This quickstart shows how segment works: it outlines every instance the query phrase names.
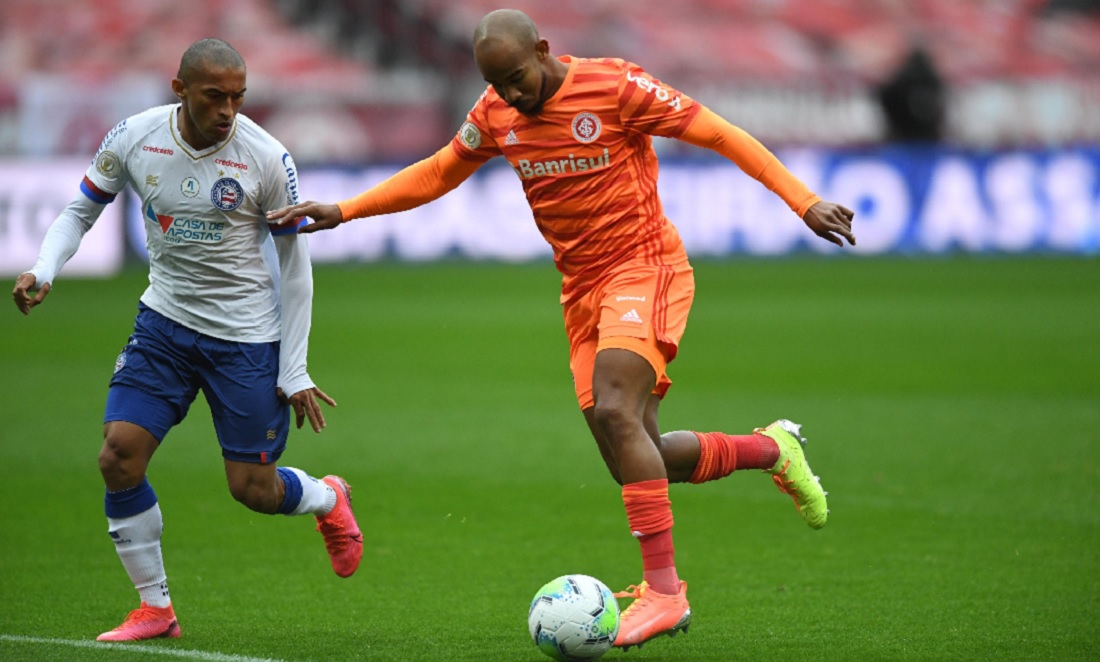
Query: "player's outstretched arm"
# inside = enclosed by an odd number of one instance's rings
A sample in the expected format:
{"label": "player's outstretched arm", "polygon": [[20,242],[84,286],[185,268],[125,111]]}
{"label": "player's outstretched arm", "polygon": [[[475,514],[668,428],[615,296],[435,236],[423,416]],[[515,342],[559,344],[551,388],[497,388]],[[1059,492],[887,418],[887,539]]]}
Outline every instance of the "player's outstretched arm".
{"label": "player's outstretched arm", "polygon": [[294,226],[302,217],[307,217],[314,221],[299,229],[299,233],[311,233],[320,230],[331,229],[343,223],[342,213],[337,204],[328,204],[311,201],[306,201],[290,206],[268,212],[267,217],[268,222],[272,224],[272,230],[282,229]]}
{"label": "player's outstretched arm", "polygon": [[352,198],[334,205],[307,202],[269,212],[266,218],[279,229],[290,226],[303,216],[311,217],[315,222],[302,227],[297,231],[304,233],[333,228],[345,221],[372,216],[395,213],[415,208],[439,198],[456,187],[472,175],[484,161],[460,159],[448,145],[429,157],[404,168],[382,182]]}
{"label": "player's outstretched arm", "polygon": [[17,279],[12,293],[15,304],[20,311],[25,315],[29,315],[31,309],[43,302],[50,290],[50,283],[46,283],[35,292],[36,278],[33,274],[28,272],[19,275]]}
{"label": "player's outstretched arm", "polygon": [[845,239],[854,246],[857,240],[851,230],[854,213],[850,209],[834,203],[823,201],[799,180],[764,146],[745,131],[735,126],[705,107],[701,107],[694,120],[679,137],[683,141],[718,152],[735,163],[744,172],[760,182],[783,199],[791,209],[800,215],[808,227],[818,236],[842,247]]}
{"label": "player's outstretched arm", "polygon": [[851,229],[854,216],[853,211],[839,204],[824,201],[820,201],[811,206],[804,214],[803,221],[817,235],[839,246],[844,246],[842,238],[847,240],[850,245],[856,245],[856,238]]}

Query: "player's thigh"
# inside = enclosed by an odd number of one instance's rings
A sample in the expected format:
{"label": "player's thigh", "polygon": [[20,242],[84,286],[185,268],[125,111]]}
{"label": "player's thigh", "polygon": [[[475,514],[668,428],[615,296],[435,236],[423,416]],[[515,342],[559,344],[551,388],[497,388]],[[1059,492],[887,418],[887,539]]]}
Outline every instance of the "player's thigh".
{"label": "player's thigh", "polygon": [[201,364],[202,389],[211,409],[215,430],[225,459],[237,462],[264,464],[274,463],[285,450],[289,429],[289,407],[277,397],[277,382],[279,366],[279,346],[278,342],[262,343],[244,343],[204,337],[202,343],[203,360]]}
{"label": "player's thigh", "polygon": [[[596,350],[597,357],[606,350],[625,350],[643,359],[653,371],[651,392],[662,398],[672,384],[667,372],[668,365],[675,357],[684,332],[694,295],[694,278],[690,265],[685,262],[672,265],[654,265],[634,264],[622,266],[602,287],[598,310],[598,340]],[[608,362],[608,369],[600,368],[601,360],[596,358],[597,379],[601,387],[615,385],[616,371],[623,370],[630,374],[638,373],[637,379],[645,378],[643,369],[631,362],[618,366],[621,361]]]}
{"label": "player's thigh", "polygon": [[600,349],[597,354],[593,372],[593,395],[597,410],[610,407],[630,412],[638,420],[642,419],[648,398],[655,387],[657,375],[652,360],[642,355],[642,349],[635,350],[617,346]]}
{"label": "player's thigh", "polygon": [[143,428],[158,441],[162,441],[170,429],[185,417],[198,391],[199,378],[194,366],[193,337],[197,334],[141,304],[136,318],[133,332],[117,358],[110,382],[104,416],[105,426],[115,422],[124,422]]}

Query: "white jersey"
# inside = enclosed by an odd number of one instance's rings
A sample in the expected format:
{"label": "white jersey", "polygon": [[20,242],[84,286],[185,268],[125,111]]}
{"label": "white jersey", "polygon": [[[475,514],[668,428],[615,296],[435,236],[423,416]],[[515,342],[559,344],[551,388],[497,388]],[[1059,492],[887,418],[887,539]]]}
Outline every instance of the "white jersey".
{"label": "white jersey", "polygon": [[154,108],[124,120],[107,134],[81,184],[79,193],[48,229],[37,261],[31,270],[38,288],[52,281],[105,207],[128,183],[139,197],[146,228],[150,267],[149,286],[140,299],[151,309],[202,334],[241,343],[281,341],[278,385],[288,396],[314,386],[305,367],[311,317],[312,277],[307,241],[291,227],[279,232],[277,247],[264,213],[298,202],[296,168],[286,148],[251,120],[238,113],[230,138],[202,151],[185,144],[176,127],[180,103]]}
{"label": "white jersey", "polygon": [[283,145],[246,116],[237,114],[234,131],[226,141],[200,151],[185,144],[177,128],[178,104],[153,108],[124,120],[106,136],[80,188],[95,202],[108,202],[128,183],[141,200],[150,266],[150,284],[140,299],[152,309],[196,331],[223,339],[247,342],[266,342],[280,339],[277,263],[264,213],[297,202],[297,177],[294,163]]}

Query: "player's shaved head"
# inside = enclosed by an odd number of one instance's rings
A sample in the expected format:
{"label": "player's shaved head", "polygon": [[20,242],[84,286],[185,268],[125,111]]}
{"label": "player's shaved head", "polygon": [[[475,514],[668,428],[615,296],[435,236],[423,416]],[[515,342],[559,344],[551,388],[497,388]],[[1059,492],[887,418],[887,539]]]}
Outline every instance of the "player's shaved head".
{"label": "player's shaved head", "polygon": [[484,78],[507,104],[524,114],[534,115],[540,112],[544,104],[562,84],[568,67],[550,54],[548,42],[540,37],[535,23],[523,12],[512,9],[500,9],[486,14],[479,23],[474,32],[473,46],[475,61]]}
{"label": "player's shaved head", "polygon": [[194,42],[182,56],[177,77],[171,81],[172,91],[181,100],[178,127],[185,142],[197,149],[203,149],[226,140],[232,135],[237,114],[243,102],[246,89],[246,70],[244,61],[239,52],[223,40],[208,38]]}
{"label": "player's shaved head", "polygon": [[491,12],[484,16],[475,30],[474,41],[475,56],[499,46],[509,46],[523,52],[531,52],[540,40],[536,26],[529,16],[519,10],[509,9],[499,9]]}
{"label": "player's shaved head", "polygon": [[195,80],[211,69],[245,69],[245,64],[243,58],[238,51],[225,41],[214,38],[206,38],[195,42],[186,50],[182,57],[177,77],[187,83]]}

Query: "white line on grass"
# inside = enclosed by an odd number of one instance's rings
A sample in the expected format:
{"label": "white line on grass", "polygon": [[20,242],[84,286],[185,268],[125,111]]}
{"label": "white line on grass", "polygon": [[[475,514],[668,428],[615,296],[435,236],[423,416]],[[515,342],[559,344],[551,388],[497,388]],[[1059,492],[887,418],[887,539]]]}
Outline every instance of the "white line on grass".
{"label": "white line on grass", "polygon": [[16,635],[0,634],[0,640],[18,642],[82,648],[117,650],[155,655],[160,655],[201,660],[212,662],[283,662],[272,658],[258,658],[192,650],[184,650],[120,643],[33,637]]}

